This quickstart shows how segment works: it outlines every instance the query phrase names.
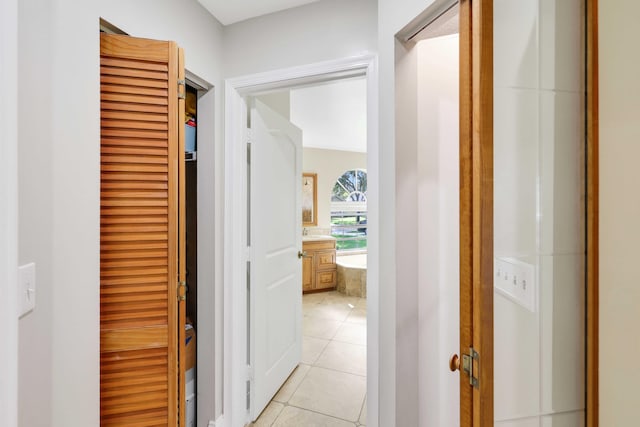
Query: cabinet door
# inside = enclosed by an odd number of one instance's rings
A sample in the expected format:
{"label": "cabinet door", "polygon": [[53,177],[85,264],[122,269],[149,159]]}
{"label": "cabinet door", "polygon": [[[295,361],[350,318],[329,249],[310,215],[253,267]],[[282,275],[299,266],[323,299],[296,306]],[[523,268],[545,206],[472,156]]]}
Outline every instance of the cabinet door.
{"label": "cabinet door", "polygon": [[185,405],[177,405],[180,394],[178,361],[185,342],[178,338],[185,325],[179,322],[178,310],[184,310],[184,302],[178,302],[177,277],[183,278],[183,263],[178,264],[179,245],[184,229],[179,223],[180,199],[185,196],[180,191],[180,134],[178,89],[179,71],[179,50],[176,43],[101,34],[101,155],[100,302],[100,426],[177,426]]}
{"label": "cabinet door", "polygon": [[308,254],[302,260],[302,287],[303,291],[308,291],[313,289],[313,281],[314,277],[313,268],[313,256]]}
{"label": "cabinet door", "polygon": [[325,289],[334,288],[336,285],[336,270],[331,270],[329,271],[320,271],[316,272],[316,276],[315,289]]}
{"label": "cabinet door", "polygon": [[327,251],[319,251],[314,255],[315,261],[315,265],[317,270],[336,269],[336,254],[335,250],[329,250]]}

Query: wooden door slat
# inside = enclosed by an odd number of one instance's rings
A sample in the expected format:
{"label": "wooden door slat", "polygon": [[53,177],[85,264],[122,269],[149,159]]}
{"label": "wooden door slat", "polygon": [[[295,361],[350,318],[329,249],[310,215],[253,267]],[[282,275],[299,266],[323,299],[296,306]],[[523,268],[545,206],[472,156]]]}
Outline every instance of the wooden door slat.
{"label": "wooden door slat", "polygon": [[147,295],[142,295],[134,293],[124,293],[117,295],[102,295],[104,300],[101,304],[101,313],[107,314],[108,313],[124,312],[129,311],[145,311],[145,314],[150,313],[150,317],[156,317],[159,315],[153,310],[162,309],[166,309],[167,305],[166,301],[161,301],[157,295],[154,301],[154,298]]}
{"label": "wooden door slat", "polygon": [[142,181],[106,181],[101,183],[101,190],[168,190],[168,186],[166,182]]}
{"label": "wooden door slat", "polygon": [[168,271],[167,265],[159,267],[150,267],[146,266],[143,268],[138,267],[132,268],[126,268],[122,267],[114,269],[102,269],[100,276],[101,278],[120,277],[124,276],[128,277],[135,276],[144,276],[166,274]]}
{"label": "wooden door slat", "polygon": [[158,71],[146,70],[136,66],[139,64],[130,64],[133,66],[129,68],[123,67],[112,67],[105,65],[100,66],[101,75],[105,76],[110,75],[136,78],[160,81],[166,82],[168,77],[167,73],[163,71]]}
{"label": "wooden door slat", "polygon": [[101,86],[101,91],[103,94],[112,93],[125,94],[150,96],[162,98],[166,98],[168,95],[168,90],[165,88],[160,88],[137,86],[132,86],[112,84],[104,84],[104,80]]}
{"label": "wooden door slat", "polygon": [[155,80],[143,78],[131,77],[124,77],[116,75],[111,75],[103,74],[101,77],[101,84],[144,87],[165,89],[168,88],[168,82],[161,80]]}
{"label": "wooden door slat", "polygon": [[167,224],[168,220],[166,215],[157,215],[155,216],[151,215],[144,217],[138,217],[130,215],[128,216],[105,216],[101,217],[101,225],[105,226],[114,225],[124,225],[147,224]]}
{"label": "wooden door slat", "polygon": [[125,396],[143,394],[151,392],[157,392],[159,391],[166,392],[167,388],[167,384],[166,381],[153,383],[145,379],[145,381],[138,384],[132,381],[125,382],[120,386],[111,388],[107,391],[103,392],[102,396],[107,399]]}
{"label": "wooden door slat", "polygon": [[[158,308],[167,306],[166,298],[162,299],[162,294],[167,292],[167,286],[166,282],[145,283],[143,287],[125,286],[112,286],[107,288],[112,292],[101,293],[101,311],[106,313],[121,312],[136,310],[142,311],[147,310],[153,310]],[[146,290],[140,293],[140,289]]]}
{"label": "wooden door slat", "polygon": [[167,122],[147,121],[130,120],[108,119],[101,120],[101,125],[103,129],[117,129],[146,130],[151,130],[166,131],[168,127]]}
{"label": "wooden door slat", "polygon": [[137,155],[118,155],[106,154],[102,156],[101,162],[103,165],[114,164],[132,164],[137,165],[151,164],[166,165],[167,163],[167,156],[157,156],[145,154]]}
{"label": "wooden door slat", "polygon": [[166,259],[168,252],[165,250],[148,250],[126,251],[107,251],[105,250],[101,258],[101,262],[108,262],[112,260],[134,260],[138,258],[162,258]]}
{"label": "wooden door slat", "polygon": [[150,258],[146,256],[139,258],[131,257],[116,259],[111,259],[105,260],[104,257],[100,264],[102,268],[106,269],[113,268],[139,267],[152,266],[166,265],[166,253],[164,257],[160,257]]}
{"label": "wooden door slat", "polygon": [[156,326],[158,327],[140,328],[135,328],[120,330],[103,330],[100,335],[101,345],[101,351],[105,352],[120,351],[124,351],[136,349],[161,348],[168,348],[168,326]]}
{"label": "wooden door slat", "polygon": [[[124,360],[117,363],[117,366],[110,370],[101,370],[101,380],[104,385],[104,389],[110,389],[116,385],[126,381],[130,381],[135,378],[152,382],[156,382],[160,377],[166,380],[167,370],[167,359],[165,354],[154,359],[147,359],[139,361],[128,361]],[[150,352],[156,349],[150,349],[146,351]]]}
{"label": "wooden door slat", "polygon": [[143,70],[158,71],[168,73],[168,66],[166,61],[154,61],[138,59],[136,60],[113,56],[102,55],[100,61],[101,66],[116,68],[125,68],[123,69],[133,68]]}
{"label": "wooden door slat", "polygon": [[168,155],[168,151],[164,148],[140,147],[130,147],[104,146],[101,150],[101,155],[120,156],[155,156],[165,158],[165,162]]}
{"label": "wooden door slat", "polygon": [[111,312],[113,313],[105,312],[101,314],[102,318],[101,321],[103,324],[110,323],[121,320],[128,320],[137,319],[143,321],[146,319],[159,319],[165,323],[160,323],[165,325],[167,321],[165,312],[166,308],[166,304],[164,307],[160,307],[154,311],[147,309],[145,313],[141,313],[137,311]]}
{"label": "wooden door slat", "polygon": [[168,173],[168,165],[158,165],[136,164],[102,164],[102,172],[131,172],[154,173]]}
{"label": "wooden door slat", "polygon": [[165,123],[167,122],[167,118],[166,114],[159,113],[134,112],[130,111],[114,110],[101,111],[101,118],[104,119],[136,121],[149,122],[156,122]]}
{"label": "wooden door slat", "polygon": [[101,99],[101,112],[110,111],[135,112],[147,113],[160,114],[168,114],[168,106],[164,105],[135,104],[115,101],[108,101]]}
{"label": "wooden door slat", "polygon": [[138,104],[161,105],[168,105],[168,100],[165,98],[154,96],[137,95],[105,92],[101,94],[101,98],[105,101],[121,102],[125,103]]}
{"label": "wooden door slat", "polygon": [[167,249],[168,246],[166,242],[160,241],[154,242],[122,242],[107,244],[101,244],[101,250],[108,251],[140,250],[150,250]]}
{"label": "wooden door slat", "polygon": [[126,172],[116,173],[112,173],[108,171],[101,171],[101,178],[103,184],[108,183],[112,183],[125,181],[160,182],[166,184],[168,180],[167,174],[163,173],[148,173],[144,172],[140,173],[130,173]]}
{"label": "wooden door slat", "polygon": [[117,138],[134,139],[128,144],[134,146],[137,145],[135,139],[140,139],[147,140],[152,139],[156,139],[164,141],[169,137],[166,131],[133,129],[125,129],[103,128],[101,131],[101,136],[105,138],[113,137]]}
{"label": "wooden door slat", "polygon": [[120,379],[114,378],[110,379],[106,379],[102,382],[106,390],[113,391],[122,390],[123,387],[140,385],[145,384],[155,384],[159,383],[163,381],[163,379],[166,384],[166,378],[164,378],[160,375],[139,375],[126,377],[126,382],[121,377]]}

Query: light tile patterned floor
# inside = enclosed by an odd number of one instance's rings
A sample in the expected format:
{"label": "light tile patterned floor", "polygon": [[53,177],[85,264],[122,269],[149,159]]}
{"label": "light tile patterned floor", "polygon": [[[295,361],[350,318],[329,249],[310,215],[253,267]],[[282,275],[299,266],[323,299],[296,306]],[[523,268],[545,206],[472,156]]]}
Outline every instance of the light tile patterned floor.
{"label": "light tile patterned floor", "polygon": [[366,425],[366,299],[346,296],[336,292],[303,295],[303,348],[302,361],[253,425],[259,427],[350,427]]}

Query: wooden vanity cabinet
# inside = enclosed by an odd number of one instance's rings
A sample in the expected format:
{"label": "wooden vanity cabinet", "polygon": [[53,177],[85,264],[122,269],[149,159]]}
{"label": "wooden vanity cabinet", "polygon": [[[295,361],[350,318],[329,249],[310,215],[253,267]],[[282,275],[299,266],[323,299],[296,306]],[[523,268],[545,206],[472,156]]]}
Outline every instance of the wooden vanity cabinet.
{"label": "wooden vanity cabinet", "polygon": [[307,253],[303,259],[302,272],[302,282],[303,292],[309,292],[335,289],[337,272],[336,261],[336,244],[335,240],[316,240],[303,242],[303,251]]}

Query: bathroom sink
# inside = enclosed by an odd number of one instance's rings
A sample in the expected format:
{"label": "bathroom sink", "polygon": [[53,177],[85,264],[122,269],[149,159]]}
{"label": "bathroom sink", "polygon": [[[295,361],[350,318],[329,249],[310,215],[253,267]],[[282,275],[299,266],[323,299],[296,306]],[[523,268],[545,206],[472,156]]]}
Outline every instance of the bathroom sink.
{"label": "bathroom sink", "polygon": [[336,240],[334,237],[326,235],[308,235],[304,236],[303,234],[302,239],[303,242],[315,241]]}

